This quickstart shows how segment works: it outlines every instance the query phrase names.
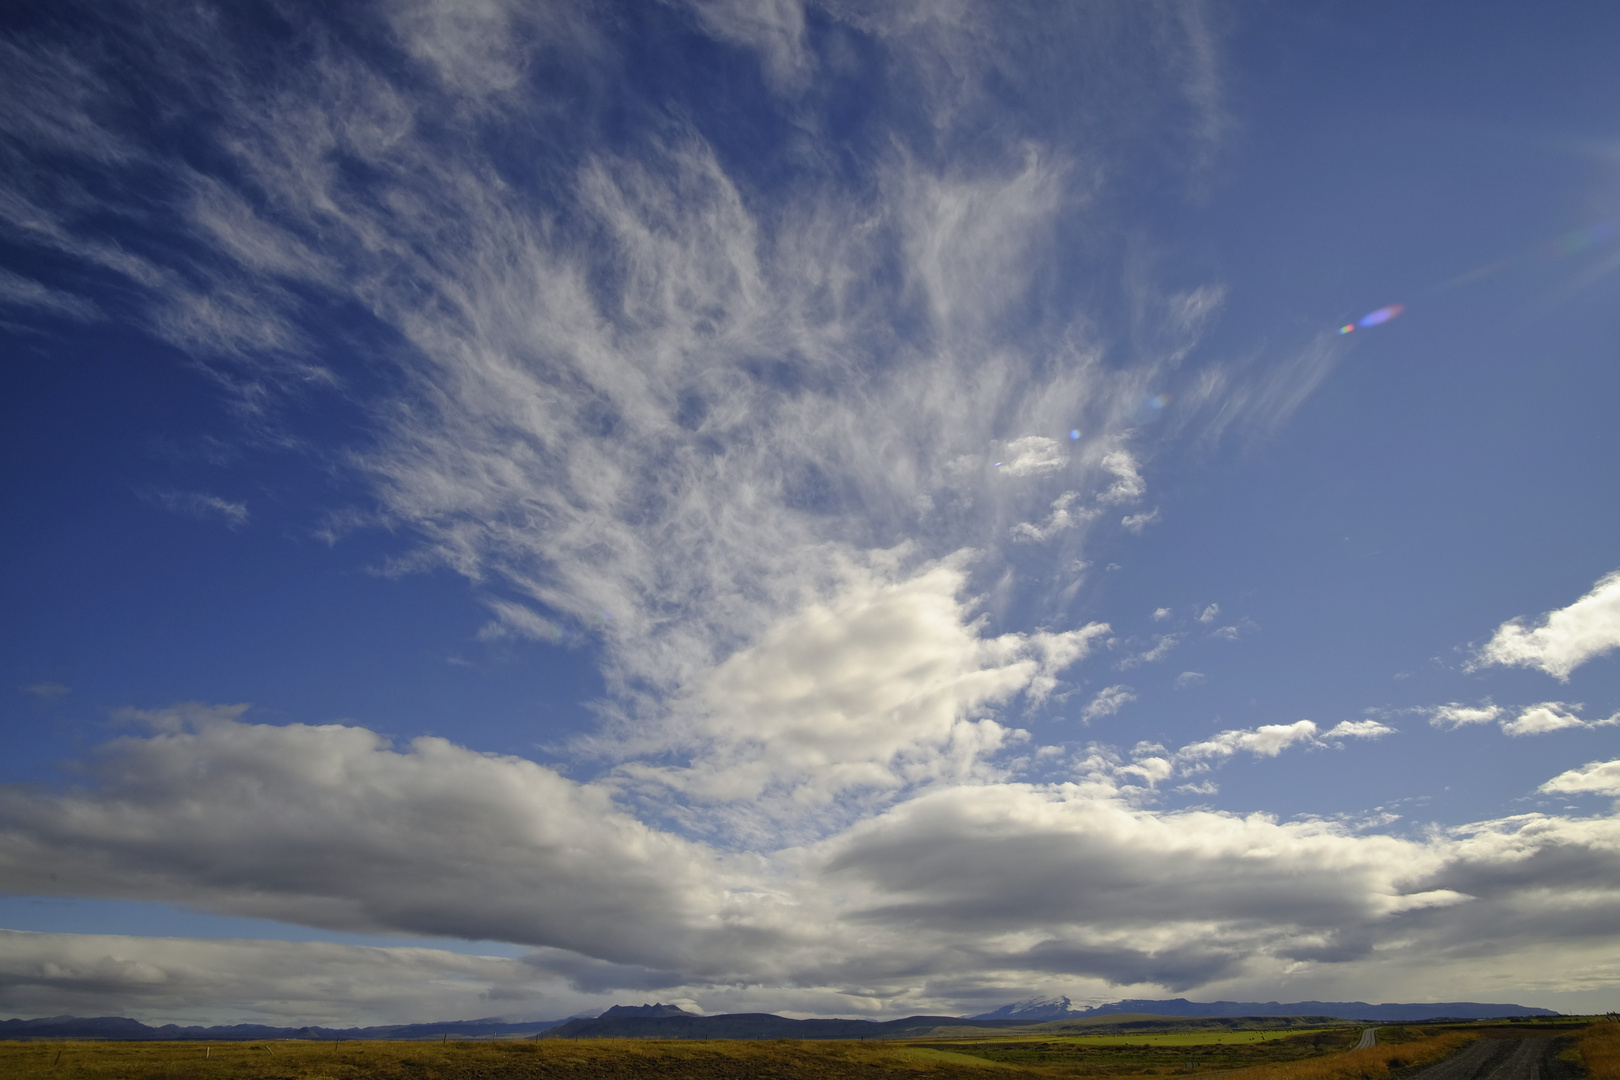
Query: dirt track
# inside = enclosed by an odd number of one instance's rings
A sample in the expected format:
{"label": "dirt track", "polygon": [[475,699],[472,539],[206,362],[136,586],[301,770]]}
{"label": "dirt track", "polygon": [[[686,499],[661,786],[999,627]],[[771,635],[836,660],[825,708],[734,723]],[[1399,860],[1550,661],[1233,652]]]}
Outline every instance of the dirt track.
{"label": "dirt track", "polygon": [[1569,1064],[1555,1060],[1554,1056],[1565,1044],[1563,1040],[1546,1037],[1509,1039],[1493,1038],[1477,1041],[1453,1057],[1413,1074],[1407,1080],[1567,1080],[1578,1072]]}

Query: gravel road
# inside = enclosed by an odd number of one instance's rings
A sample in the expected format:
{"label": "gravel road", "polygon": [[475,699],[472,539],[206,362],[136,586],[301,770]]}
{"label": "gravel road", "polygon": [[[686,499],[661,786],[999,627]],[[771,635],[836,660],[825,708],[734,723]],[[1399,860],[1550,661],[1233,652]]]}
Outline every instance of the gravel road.
{"label": "gravel road", "polygon": [[1369,1048],[1376,1045],[1376,1028],[1369,1027],[1364,1029],[1359,1041],[1353,1049],[1357,1050]]}
{"label": "gravel road", "polygon": [[1543,1037],[1515,1039],[1482,1039],[1472,1044],[1455,1056],[1414,1074],[1409,1080],[1562,1080],[1569,1072],[1563,1063],[1555,1061],[1553,1056],[1558,1048],[1555,1039]]}

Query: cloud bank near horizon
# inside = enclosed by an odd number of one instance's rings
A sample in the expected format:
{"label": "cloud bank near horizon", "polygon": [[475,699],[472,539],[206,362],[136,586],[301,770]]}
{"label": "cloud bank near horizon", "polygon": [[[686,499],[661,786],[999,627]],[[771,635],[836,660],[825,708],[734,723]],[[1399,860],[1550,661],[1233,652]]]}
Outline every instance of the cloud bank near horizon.
{"label": "cloud bank near horizon", "polygon": [[[1072,612],[1099,543],[1161,523],[1153,466],[1163,456],[1275,429],[1299,408],[1345,348],[1330,333],[1237,362],[1186,363],[1228,301],[1225,282],[1156,275],[1149,224],[1132,216],[1131,179],[1150,171],[1190,199],[1208,182],[1229,129],[1216,14],[1204,4],[1152,3],[1043,10],[1035,28],[989,3],[815,4],[651,4],[611,25],[588,4],[391,0],[347,12],[112,4],[9,37],[0,67],[1,223],[39,273],[0,277],[0,303],[61,319],[140,327],[217,385],[251,438],[306,453],[360,493],[343,507],[311,507],[308,533],[339,545],[361,532],[396,536],[384,574],[451,569],[488,614],[480,639],[587,645],[608,686],[597,729],[567,743],[568,769],[426,736],[398,743],[359,724],[257,724],[244,707],[203,704],[129,713],[143,727],[86,753],[77,787],[0,787],[0,875],[11,893],[146,900],[327,930],[507,941],[534,950],[517,961],[424,950],[0,933],[0,1009],[186,1016],[203,1010],[341,1023],[443,1012],[561,1014],[620,989],[726,1007],[882,1015],[999,1002],[1035,986],[1273,996],[1277,984],[1319,987],[1299,996],[1456,996],[1432,969],[1477,980],[1507,964],[1534,987],[1615,934],[1620,840],[1616,818],[1528,814],[1400,839],[1368,823],[1164,807],[1166,791],[1213,794],[1218,770],[1346,749],[1397,733],[1378,719],[1229,726],[1175,748],[1037,738],[1027,717],[1072,700],[1076,727],[1129,713],[1146,669],[1198,636],[1240,644],[1256,627],[1213,601],[1146,641]],[[1559,679],[1620,643],[1620,571],[1537,624],[1503,623],[1476,662],[1535,667]],[[685,68],[639,70],[637,35],[676,35],[732,81],[715,91]],[[244,528],[259,509],[199,490],[145,495],[175,513]],[[1542,701],[1501,722],[1509,736],[1591,726],[1572,705]],[[1548,779],[1544,793],[1610,794],[1613,761]],[[1438,706],[1436,726],[1467,727],[1509,715],[1492,704]],[[740,132],[708,116],[743,90],[759,109]],[[341,439],[309,428],[321,408],[352,418]],[[1115,675],[1092,681],[1080,671],[1107,652]]]}

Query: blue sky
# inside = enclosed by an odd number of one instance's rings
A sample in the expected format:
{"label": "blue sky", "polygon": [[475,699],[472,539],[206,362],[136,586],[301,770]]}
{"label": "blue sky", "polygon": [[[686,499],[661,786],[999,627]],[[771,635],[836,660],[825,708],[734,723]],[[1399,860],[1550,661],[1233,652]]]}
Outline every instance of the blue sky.
{"label": "blue sky", "polygon": [[[1023,996],[1516,1001],[1572,1011],[1612,1008],[1620,985],[1620,551],[1617,542],[1620,123],[1610,7],[1125,4],[377,0],[335,15],[314,5],[34,5],[5,15],[0,99],[4,717],[0,785],[0,1012],[351,1023],[470,1016],[553,1017],[641,998],[808,1016],[980,1011]],[[1343,335],[1338,328],[1393,303],[1400,317]]]}

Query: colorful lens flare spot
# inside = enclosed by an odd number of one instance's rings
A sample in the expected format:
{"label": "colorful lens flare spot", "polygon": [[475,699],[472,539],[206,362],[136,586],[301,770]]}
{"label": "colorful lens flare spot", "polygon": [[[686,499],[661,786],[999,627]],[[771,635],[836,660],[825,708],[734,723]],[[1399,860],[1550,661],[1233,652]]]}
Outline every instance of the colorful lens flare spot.
{"label": "colorful lens flare spot", "polygon": [[1161,393],[1148,399],[1145,405],[1148,409],[1155,410],[1161,409],[1168,405],[1171,399],[1169,395]]}
{"label": "colorful lens flare spot", "polygon": [[1077,429],[1072,429],[1069,434],[1070,441],[1077,441],[1080,437],[1080,431]]}
{"label": "colorful lens flare spot", "polygon": [[1356,325],[1353,323],[1349,323],[1339,328],[1338,333],[1342,335],[1351,333],[1356,329]]}
{"label": "colorful lens flare spot", "polygon": [[1389,322],[1404,312],[1404,305],[1398,304],[1392,304],[1372,312],[1362,317],[1356,325],[1362,328],[1370,327]]}

